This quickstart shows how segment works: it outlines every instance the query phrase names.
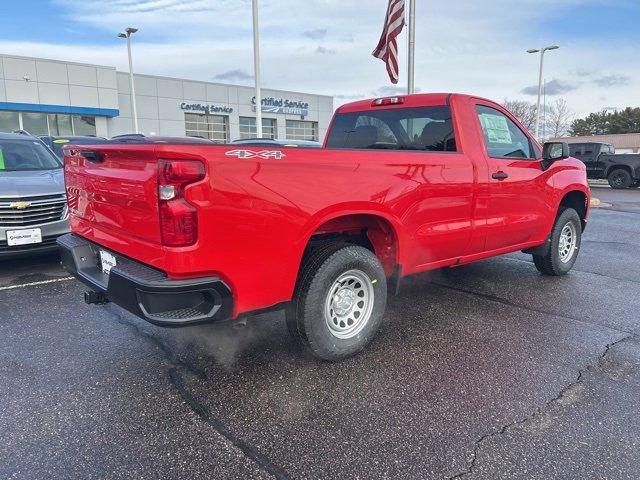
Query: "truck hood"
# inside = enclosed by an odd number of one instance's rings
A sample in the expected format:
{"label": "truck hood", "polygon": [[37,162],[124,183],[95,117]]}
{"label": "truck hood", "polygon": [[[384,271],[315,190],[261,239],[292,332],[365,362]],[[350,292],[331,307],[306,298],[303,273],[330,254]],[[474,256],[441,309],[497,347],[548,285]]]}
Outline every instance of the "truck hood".
{"label": "truck hood", "polygon": [[61,194],[65,193],[63,168],[52,170],[20,171],[4,171],[0,172],[0,196],[5,198],[14,197],[27,197],[45,195]]}

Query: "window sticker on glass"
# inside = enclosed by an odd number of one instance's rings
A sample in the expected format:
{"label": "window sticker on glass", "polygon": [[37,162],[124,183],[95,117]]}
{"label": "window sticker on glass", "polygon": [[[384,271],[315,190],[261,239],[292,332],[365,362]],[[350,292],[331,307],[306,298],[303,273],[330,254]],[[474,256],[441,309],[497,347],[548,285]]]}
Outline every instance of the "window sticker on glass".
{"label": "window sticker on glass", "polygon": [[482,128],[489,142],[494,143],[498,143],[509,144],[513,143],[507,120],[503,115],[494,115],[485,113],[481,113],[479,116]]}
{"label": "window sticker on glass", "polygon": [[2,149],[0,149],[0,170],[5,170],[5,164],[4,157]]}

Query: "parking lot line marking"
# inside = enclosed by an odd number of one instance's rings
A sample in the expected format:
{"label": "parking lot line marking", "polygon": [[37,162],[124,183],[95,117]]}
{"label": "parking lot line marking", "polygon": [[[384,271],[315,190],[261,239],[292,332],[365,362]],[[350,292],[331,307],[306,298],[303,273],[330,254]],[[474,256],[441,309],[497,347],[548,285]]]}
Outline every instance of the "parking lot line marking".
{"label": "parking lot line marking", "polygon": [[42,281],[34,282],[23,284],[15,285],[0,287],[0,291],[27,287],[32,286],[47,284],[65,281],[71,280],[75,277],[68,276],[70,277],[66,277],[55,279]]}

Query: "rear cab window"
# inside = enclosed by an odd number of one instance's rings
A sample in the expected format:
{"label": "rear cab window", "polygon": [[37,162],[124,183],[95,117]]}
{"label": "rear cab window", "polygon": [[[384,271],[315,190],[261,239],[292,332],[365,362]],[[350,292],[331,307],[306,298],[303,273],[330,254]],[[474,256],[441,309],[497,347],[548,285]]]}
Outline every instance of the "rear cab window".
{"label": "rear cab window", "polygon": [[456,152],[457,148],[451,112],[449,106],[436,106],[412,108],[386,109],[339,114],[336,114],[327,144],[327,148],[348,149],[416,150],[420,151],[443,152]]}
{"label": "rear cab window", "polygon": [[485,141],[486,150],[489,157],[498,158],[531,159],[537,158],[537,152],[529,138],[509,117],[497,109],[482,105],[476,105],[476,110]]}

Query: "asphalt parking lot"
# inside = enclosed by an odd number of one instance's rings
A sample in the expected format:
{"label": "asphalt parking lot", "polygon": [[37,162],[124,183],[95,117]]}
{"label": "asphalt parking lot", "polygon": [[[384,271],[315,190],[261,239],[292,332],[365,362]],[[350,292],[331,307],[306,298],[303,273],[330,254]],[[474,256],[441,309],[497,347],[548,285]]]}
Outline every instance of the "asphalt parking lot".
{"label": "asphalt parking lot", "polygon": [[640,190],[615,191],[596,185],[592,194],[603,202],[592,211],[576,267],[564,278],[541,278],[527,255],[519,253],[450,270],[431,272],[406,281],[399,297],[391,300],[383,329],[372,345],[357,357],[335,364],[319,363],[291,344],[280,312],[257,317],[241,330],[210,326],[168,330],[150,325],[111,306],[86,306],[81,299],[84,288],[60,269],[55,256],[0,262],[0,478],[402,478],[561,478],[640,479]]}

